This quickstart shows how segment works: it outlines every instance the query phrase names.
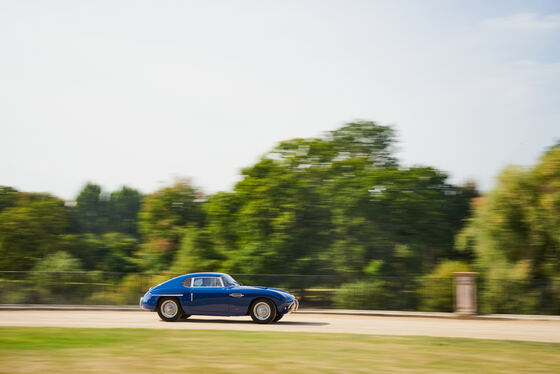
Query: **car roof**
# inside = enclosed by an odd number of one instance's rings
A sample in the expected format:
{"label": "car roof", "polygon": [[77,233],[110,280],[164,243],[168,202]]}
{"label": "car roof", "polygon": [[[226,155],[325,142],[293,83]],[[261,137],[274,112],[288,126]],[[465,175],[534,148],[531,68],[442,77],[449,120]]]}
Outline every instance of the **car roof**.
{"label": "car roof", "polygon": [[218,276],[227,275],[223,273],[213,272],[201,272],[199,273],[194,273],[186,274],[186,277],[201,276],[211,276],[215,277]]}

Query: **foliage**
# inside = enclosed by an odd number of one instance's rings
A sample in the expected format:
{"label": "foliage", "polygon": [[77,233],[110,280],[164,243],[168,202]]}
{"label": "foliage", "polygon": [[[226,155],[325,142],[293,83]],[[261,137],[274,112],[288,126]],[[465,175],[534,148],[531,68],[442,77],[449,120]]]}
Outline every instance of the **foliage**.
{"label": "foliage", "polygon": [[57,250],[60,242],[60,237],[70,226],[70,212],[64,205],[63,201],[48,194],[28,193],[18,193],[17,197],[12,200],[9,207],[4,208],[0,213],[0,270],[29,270],[40,259]]}
{"label": "foliage", "polygon": [[[478,194],[473,186],[454,186],[446,183],[447,174],[430,167],[401,167],[394,155],[395,134],[392,128],[371,122],[352,122],[316,138],[294,139],[281,142],[255,164],[242,170],[242,178],[230,192],[220,192],[206,198],[187,180],[181,180],[144,197],[137,191],[127,186],[108,194],[97,184],[87,183],[77,196],[74,208],[59,201],[60,212],[40,212],[44,224],[58,222],[57,215],[65,217],[64,225],[46,230],[53,236],[44,240],[33,231],[27,237],[35,240],[20,240],[21,234],[11,236],[7,227],[18,222],[12,215],[23,215],[17,212],[20,193],[8,187],[0,189],[0,245],[13,247],[0,263],[5,268],[31,269],[35,260],[55,250],[64,250],[80,260],[87,270],[132,272],[139,269],[150,271],[198,269],[260,274],[265,273],[284,273],[358,275],[415,275],[430,271],[440,259],[465,257],[453,250],[453,238],[469,211],[469,200]],[[18,220],[23,226],[26,219],[37,219],[23,216]]]}
{"label": "foliage", "polygon": [[139,216],[139,227],[144,239],[142,250],[139,254],[142,258],[144,269],[156,271],[168,268],[179,246],[180,240],[184,233],[185,226],[189,224],[201,225],[203,223],[202,196],[200,192],[187,181],[179,181],[172,186],[161,189],[143,199]]}
{"label": "foliage", "polygon": [[110,231],[122,233],[132,236],[138,236],[137,222],[137,218],[140,208],[142,196],[139,191],[125,186],[123,186],[120,190],[112,192],[110,196],[110,203],[111,213],[110,215],[111,227]]}
{"label": "foliage", "polygon": [[129,274],[120,279],[107,279],[101,280],[108,286],[107,289],[100,292],[95,292],[85,295],[86,304],[97,305],[135,305],[138,303],[139,297],[145,293],[149,287],[153,286],[152,282],[147,282],[144,276],[140,274]]}
{"label": "foliage", "polygon": [[134,237],[120,233],[113,233],[97,234],[87,233],[85,234],[68,234],[60,236],[60,247],[69,253],[81,260],[87,269],[111,272],[130,272],[138,270],[137,260],[134,255],[138,248],[138,240]]}
{"label": "foliage", "polygon": [[476,254],[477,266],[485,273],[489,273],[498,268],[510,268],[520,261],[526,261],[529,267],[528,277],[550,277],[560,272],[560,147],[554,147],[545,154],[534,168],[527,170],[511,166],[500,175],[497,186],[485,197],[477,200],[473,217],[469,220],[469,224],[458,237],[457,246],[464,250],[473,250]]}
{"label": "foliage", "polygon": [[88,183],[79,194],[76,200],[76,214],[78,222],[80,226],[80,231],[90,233],[102,233],[106,231],[109,226],[109,219],[108,206],[109,208],[108,197],[106,194],[102,194],[100,186],[92,183]]}
{"label": "foliage", "polygon": [[202,230],[192,227],[184,231],[184,236],[179,249],[176,254],[171,271],[177,273],[182,273],[212,271],[218,271],[222,270],[225,257],[217,248],[214,242],[212,234],[207,230]]}
{"label": "foliage", "polygon": [[372,280],[364,280],[343,284],[340,288],[336,290],[334,299],[335,303],[335,307],[347,309],[387,309],[387,296],[386,281],[381,279],[374,279]]}
{"label": "foliage", "polygon": [[[172,271],[178,273],[213,270],[249,274],[320,274],[348,280],[337,296],[349,303],[356,303],[349,295],[359,293],[372,308],[381,301],[376,297],[398,290],[398,281],[384,283],[378,279],[415,277],[429,274],[425,283],[405,285],[402,303],[395,307],[421,304],[427,310],[450,309],[452,295],[447,280],[451,272],[467,268],[480,272],[480,311],[491,312],[546,310],[555,313],[560,312],[559,282],[560,266],[560,146],[552,146],[532,168],[509,167],[499,176],[496,187],[482,198],[473,183],[455,185],[448,183],[446,173],[429,166],[403,167],[395,156],[395,134],[393,128],[370,122],[353,122],[317,137],[282,141],[252,165],[241,170],[241,180],[229,191],[206,196],[185,179],[145,196],[127,186],[108,193],[95,183],[87,183],[72,204],[47,194],[20,192],[10,187],[0,185],[0,270],[24,270],[62,266],[92,271],[127,273]],[[123,300],[132,300],[134,277],[108,281],[131,291]],[[367,277],[378,277],[376,281],[355,281]],[[82,283],[106,282],[92,278]]]}
{"label": "foliage", "polygon": [[[548,150],[533,168],[526,169],[510,166],[499,176],[497,186],[484,197],[476,200],[474,204],[474,213],[468,224],[457,237],[457,248],[464,251],[469,251],[475,254],[475,266],[484,280],[481,296],[481,307],[483,312],[494,312],[512,310],[520,312],[534,309],[539,300],[547,300],[543,295],[538,295],[545,288],[539,287],[540,291],[531,286],[534,280],[553,280],[560,272],[560,146],[555,146]],[[505,281],[495,281],[501,278]]]}
{"label": "foliage", "polygon": [[15,189],[11,187],[7,186],[0,186],[0,212],[4,209],[10,207],[14,205],[18,197],[18,191]]}
{"label": "foliage", "polygon": [[140,204],[142,196],[137,190],[124,186],[119,190],[109,194],[102,191],[101,186],[91,183],[87,183],[77,197],[75,210],[80,232],[85,233],[103,234],[109,232],[119,232],[134,236],[138,235],[137,228],[137,216],[140,208]]}
{"label": "foliage", "polygon": [[52,254],[48,255],[42,259],[37,263],[33,269],[33,271],[38,272],[69,272],[82,271],[82,267],[80,261],[67,253],[68,252],[60,251]]}
{"label": "foliage", "polygon": [[76,294],[78,280],[85,281],[90,276],[86,274],[78,275],[74,273],[83,271],[80,261],[62,250],[48,255],[39,261],[38,261],[30,275],[28,291],[32,294],[31,299],[36,303],[54,303],[67,302],[72,299],[72,294]]}
{"label": "foliage", "polygon": [[488,275],[482,279],[482,286],[479,295],[479,311],[482,313],[507,313],[530,314],[537,310],[537,305],[539,298],[539,293],[543,291],[543,288],[535,289],[531,289],[531,282],[529,274],[530,268],[528,261],[519,261],[515,265],[511,265],[507,268],[503,267],[492,269],[491,275]]}
{"label": "foliage", "polygon": [[468,201],[477,193],[473,186],[459,187],[446,184],[446,174],[429,167],[400,168],[393,154],[394,134],[392,128],[369,122],[357,122],[348,124],[319,138],[295,139],[282,142],[253,166],[242,170],[243,179],[235,185],[233,192],[215,194],[205,205],[206,218],[205,227],[212,236],[213,250],[206,248],[196,256],[199,261],[205,252],[212,256],[219,252],[226,257],[222,267],[229,272],[260,273],[338,273],[344,275],[368,273],[366,266],[375,260],[384,265],[375,270],[379,275],[418,274],[431,269],[440,258],[454,257],[453,238],[469,211]]}

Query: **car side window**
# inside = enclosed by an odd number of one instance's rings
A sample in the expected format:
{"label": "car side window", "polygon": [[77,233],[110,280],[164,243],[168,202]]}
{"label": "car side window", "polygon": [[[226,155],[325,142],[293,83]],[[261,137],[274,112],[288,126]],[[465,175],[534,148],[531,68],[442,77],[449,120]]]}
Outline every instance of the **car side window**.
{"label": "car side window", "polygon": [[221,279],[220,279],[216,277],[197,277],[192,279],[192,287],[223,287],[223,283],[222,283]]}

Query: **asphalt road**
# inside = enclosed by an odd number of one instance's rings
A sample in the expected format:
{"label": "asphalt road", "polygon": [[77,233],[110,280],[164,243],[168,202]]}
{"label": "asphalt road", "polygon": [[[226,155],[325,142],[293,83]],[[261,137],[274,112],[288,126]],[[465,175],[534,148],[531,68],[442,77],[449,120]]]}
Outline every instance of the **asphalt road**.
{"label": "asphalt road", "polygon": [[249,317],[216,317],[194,316],[184,321],[169,323],[161,321],[156,313],[128,311],[57,311],[15,310],[13,311],[0,311],[0,326],[11,326],[113,328],[190,329],[264,331],[305,332],[373,334],[378,335],[410,335],[518,340],[549,342],[560,342],[560,321],[481,320],[477,319],[427,318],[411,317],[361,316],[310,314],[294,314],[286,316],[278,323],[267,325],[254,324]]}

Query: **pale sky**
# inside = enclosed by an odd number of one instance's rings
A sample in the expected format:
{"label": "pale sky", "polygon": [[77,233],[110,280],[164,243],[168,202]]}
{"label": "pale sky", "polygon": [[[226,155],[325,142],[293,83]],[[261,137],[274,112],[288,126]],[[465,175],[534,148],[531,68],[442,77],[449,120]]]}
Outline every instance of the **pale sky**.
{"label": "pale sky", "polygon": [[239,169],[251,165],[282,139],[317,136],[355,119],[372,120],[396,126],[399,140],[399,157],[405,165],[431,165],[448,172],[454,184],[473,178],[484,191],[490,189],[498,172],[508,164],[530,165],[560,137],[560,1],[324,1],[230,1],[74,1],[48,1],[0,0],[0,183],[26,191],[45,191],[71,200],[89,179],[111,191],[125,184],[147,193],[172,182],[175,176],[193,177],[194,183],[208,193],[230,189],[239,178]]}

